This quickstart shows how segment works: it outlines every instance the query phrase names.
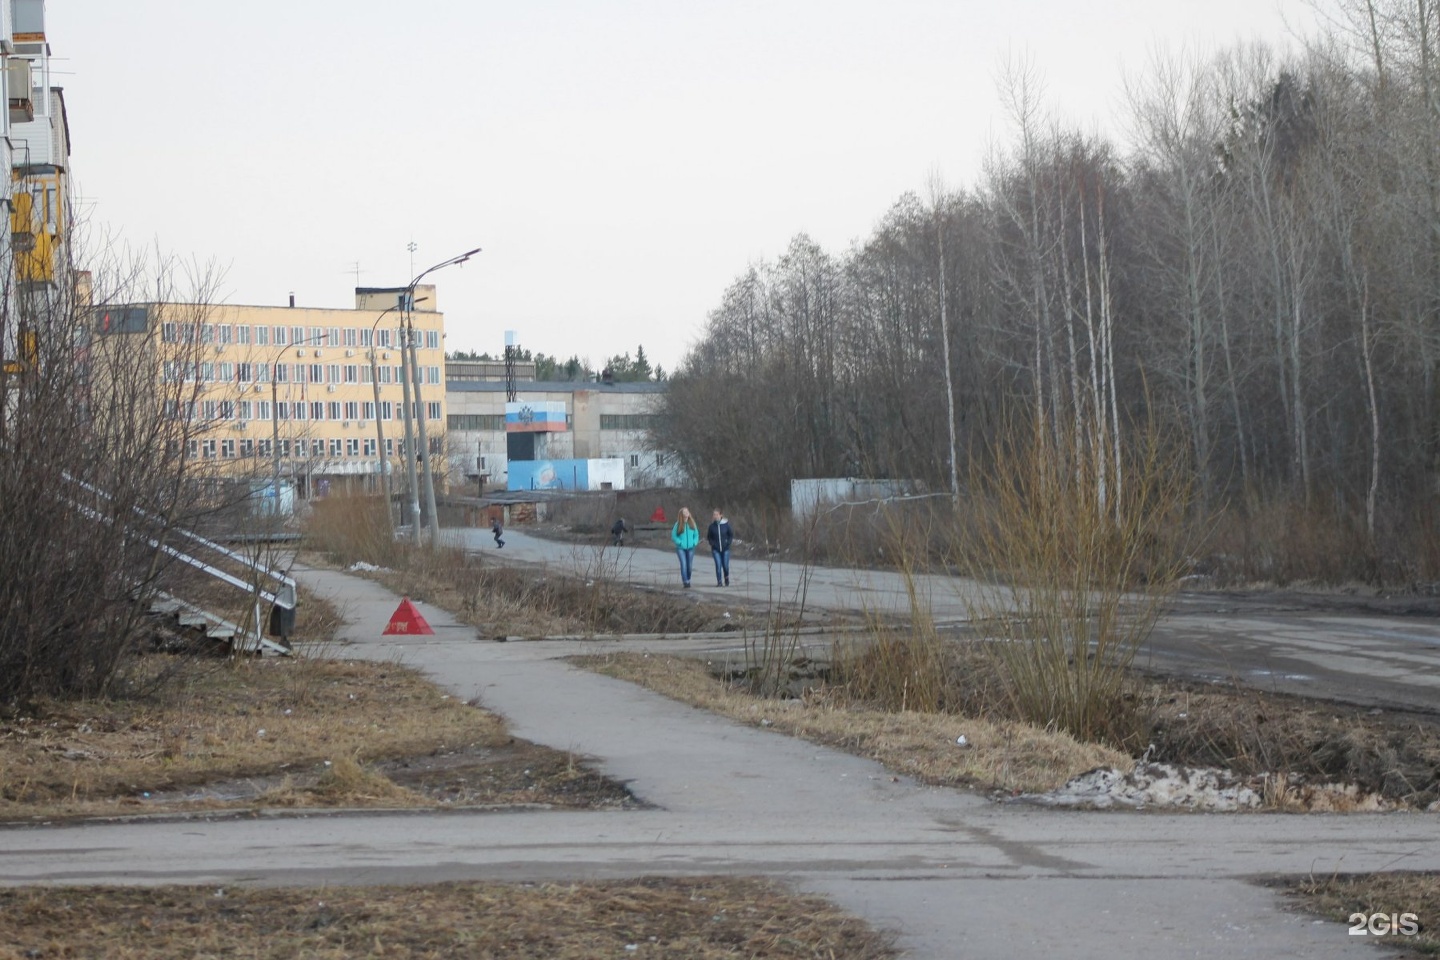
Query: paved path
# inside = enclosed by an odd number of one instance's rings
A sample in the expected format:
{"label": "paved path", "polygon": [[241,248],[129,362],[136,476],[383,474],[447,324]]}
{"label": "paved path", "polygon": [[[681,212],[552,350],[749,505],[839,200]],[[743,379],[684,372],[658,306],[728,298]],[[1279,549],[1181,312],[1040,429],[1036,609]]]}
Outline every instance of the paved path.
{"label": "paved path", "polygon": [[506,716],[517,736],[589,756],[659,809],[631,812],[331,816],[171,824],[90,825],[0,831],[0,883],[369,883],[471,878],[514,880],[701,873],[769,874],[830,897],[880,927],[896,930],[912,958],[1106,958],[1333,958],[1373,956],[1338,923],[1318,923],[1284,910],[1274,893],[1245,881],[1260,874],[1440,868],[1440,819],[1429,815],[1325,816],[1090,814],[996,805],[967,794],[896,779],[871,762],[787,737],[738,725],[623,683],[572,668],[554,658],[595,648],[585,643],[497,643],[481,640],[440,610],[420,605],[437,632],[433,638],[380,638],[397,599],[371,582],[331,572],[298,570],[303,581],[335,599],[346,613],[348,653],[417,665],[458,696],[474,697]]}
{"label": "paved path", "polygon": [[[1164,671],[1204,679],[1232,678],[1263,689],[1336,699],[1372,706],[1440,712],[1440,617],[1346,611],[1332,598],[1327,605],[1292,594],[1278,603],[1262,595],[1245,597],[1185,594],[1157,626],[1137,661]],[[803,581],[808,609],[908,615],[907,584],[895,572],[825,567],[804,568],[792,563],[732,559],[732,588],[715,588],[711,561],[703,546],[696,556],[692,595],[734,597],[739,602],[794,602]],[[521,531],[507,531],[504,551],[497,551],[485,530],[452,530],[446,534],[465,547],[507,562],[538,563],[585,576],[603,576],[647,587],[679,588],[678,565],[673,553],[656,550],[573,545],[531,536]],[[984,588],[965,578],[928,575],[915,578],[917,592],[939,624],[967,622],[972,604]]]}

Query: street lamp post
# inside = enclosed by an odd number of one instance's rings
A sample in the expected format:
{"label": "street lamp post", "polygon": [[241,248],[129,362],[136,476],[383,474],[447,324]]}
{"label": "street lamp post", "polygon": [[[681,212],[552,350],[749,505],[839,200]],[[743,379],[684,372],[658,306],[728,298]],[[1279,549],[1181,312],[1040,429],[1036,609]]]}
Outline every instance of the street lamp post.
{"label": "street lamp post", "polygon": [[281,471],[281,459],[278,420],[278,362],[287,350],[310,343],[315,339],[308,337],[286,345],[272,356],[268,372],[270,381],[272,398],[271,406],[273,479],[276,513],[278,517],[281,505],[281,491],[280,487]]}
{"label": "street lamp post", "polygon": [[371,367],[376,431],[377,435],[377,465],[386,498],[387,512],[393,500],[393,488],[388,467],[388,458],[385,452],[383,425],[381,417],[381,405],[380,382],[378,372],[376,336],[379,325],[386,315],[402,307],[404,300],[397,300],[396,304],[383,310],[372,325],[369,358]]}
{"label": "street lamp post", "polygon": [[[425,484],[426,505],[432,546],[439,544],[439,526],[435,503],[434,486],[426,430],[426,412],[422,401],[418,362],[414,343],[413,316],[414,292],[416,287],[425,276],[442,268],[467,262],[472,256],[481,252],[481,248],[476,248],[431,266],[413,278],[407,286],[405,297],[407,335],[405,339],[408,344],[411,375],[406,380],[414,380],[417,424]],[[418,526],[415,534],[418,540]]]}

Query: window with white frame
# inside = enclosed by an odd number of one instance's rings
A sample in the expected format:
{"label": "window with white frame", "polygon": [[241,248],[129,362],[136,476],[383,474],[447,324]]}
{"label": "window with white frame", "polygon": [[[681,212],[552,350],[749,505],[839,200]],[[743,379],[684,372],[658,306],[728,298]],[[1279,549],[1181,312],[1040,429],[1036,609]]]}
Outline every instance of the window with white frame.
{"label": "window with white frame", "polygon": [[287,345],[288,341],[288,328],[281,326],[274,327],[274,345],[281,346]]}
{"label": "window with white frame", "polygon": [[359,419],[359,403],[355,401],[348,401],[344,403],[344,420],[355,420]]}
{"label": "window with white frame", "polygon": [[342,404],[337,401],[332,401],[328,403],[328,418],[331,420],[339,420],[343,419],[341,415],[342,413]]}
{"label": "window with white frame", "polygon": [[357,330],[354,328],[344,328],[343,333],[343,344],[347,347],[353,347],[357,345]]}
{"label": "window with white frame", "polygon": [[220,456],[224,459],[233,459],[236,455],[236,442],[232,439],[221,440],[220,451]]}
{"label": "window with white frame", "polygon": [[321,401],[311,401],[310,406],[311,420],[321,421],[325,419],[325,403]]}
{"label": "window with white frame", "polygon": [[[254,328],[254,338],[256,345],[265,346],[269,344],[269,336],[270,328],[267,326],[258,326]],[[248,331],[249,327],[243,328]]]}
{"label": "window with white frame", "polygon": [[329,455],[332,457],[338,457],[342,455],[342,441],[338,438],[333,438],[329,440]]}
{"label": "window with white frame", "polygon": [[359,456],[360,450],[360,443],[358,438],[347,438],[345,441],[345,455],[352,457]]}
{"label": "window with white frame", "polygon": [[367,457],[374,457],[376,454],[376,440],[367,438],[363,443],[363,455]]}

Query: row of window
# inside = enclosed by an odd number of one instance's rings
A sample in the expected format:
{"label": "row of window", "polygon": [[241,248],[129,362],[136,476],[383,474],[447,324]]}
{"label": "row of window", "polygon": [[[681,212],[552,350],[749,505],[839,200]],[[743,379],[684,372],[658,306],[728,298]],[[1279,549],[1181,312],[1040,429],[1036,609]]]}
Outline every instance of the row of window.
{"label": "row of window", "polygon": [[[377,375],[381,384],[404,383],[407,369],[402,366],[379,366],[374,369],[365,364],[288,364],[218,363],[202,362],[184,363],[167,360],[162,367],[162,379],[166,382],[182,381],[253,383],[269,382],[272,372],[277,383],[350,384],[371,384]],[[434,385],[441,383],[441,368],[437,366],[420,367],[421,383]]]}
{"label": "row of window", "polygon": [[[346,327],[263,326],[165,322],[162,326],[162,340],[166,343],[192,343],[270,346],[367,347],[374,345],[384,348],[399,344],[403,338],[403,327],[377,329]],[[415,330],[414,345],[430,349],[440,349],[442,336],[439,330]]]}
{"label": "row of window", "polygon": [[[477,431],[505,431],[505,416],[501,414],[452,414],[447,416],[447,425],[450,430]],[[642,431],[650,429],[657,425],[658,417],[648,414],[600,414],[600,430],[619,430]]]}
{"label": "row of window", "polygon": [[[312,457],[375,457],[377,448],[376,439],[307,439],[280,440],[280,455],[285,458],[304,459]],[[189,456],[193,459],[229,459],[246,458],[271,459],[273,448],[271,440],[232,439],[189,440]],[[385,439],[386,457],[406,456],[406,442]],[[431,438],[429,445],[432,455],[440,455],[444,450],[440,440]]]}
{"label": "row of window", "polygon": [[[206,421],[267,421],[272,419],[271,403],[267,401],[214,401],[208,400],[180,404],[174,401],[166,401],[166,414],[172,419],[183,419]],[[278,401],[273,412],[275,420],[348,420],[375,420],[376,406],[373,402],[301,401],[294,402]],[[405,405],[386,401],[379,405],[380,420],[388,421],[402,413]],[[424,404],[426,421],[438,421],[441,417],[441,403],[429,402]],[[421,406],[418,402],[410,405],[412,417],[418,418]]]}
{"label": "row of window", "polygon": [[651,414],[602,414],[600,416],[600,430],[619,430],[642,431],[653,429],[660,425],[658,416]]}

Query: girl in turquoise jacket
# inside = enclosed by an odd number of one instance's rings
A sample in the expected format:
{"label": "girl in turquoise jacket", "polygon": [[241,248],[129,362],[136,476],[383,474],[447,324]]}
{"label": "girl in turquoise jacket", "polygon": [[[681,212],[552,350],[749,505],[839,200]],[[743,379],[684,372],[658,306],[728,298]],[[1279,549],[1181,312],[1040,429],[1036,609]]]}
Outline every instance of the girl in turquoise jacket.
{"label": "girl in turquoise jacket", "polygon": [[690,588],[694,552],[700,538],[698,527],[687,507],[681,507],[676,523],[672,527],[671,536],[678,556],[683,587]]}

